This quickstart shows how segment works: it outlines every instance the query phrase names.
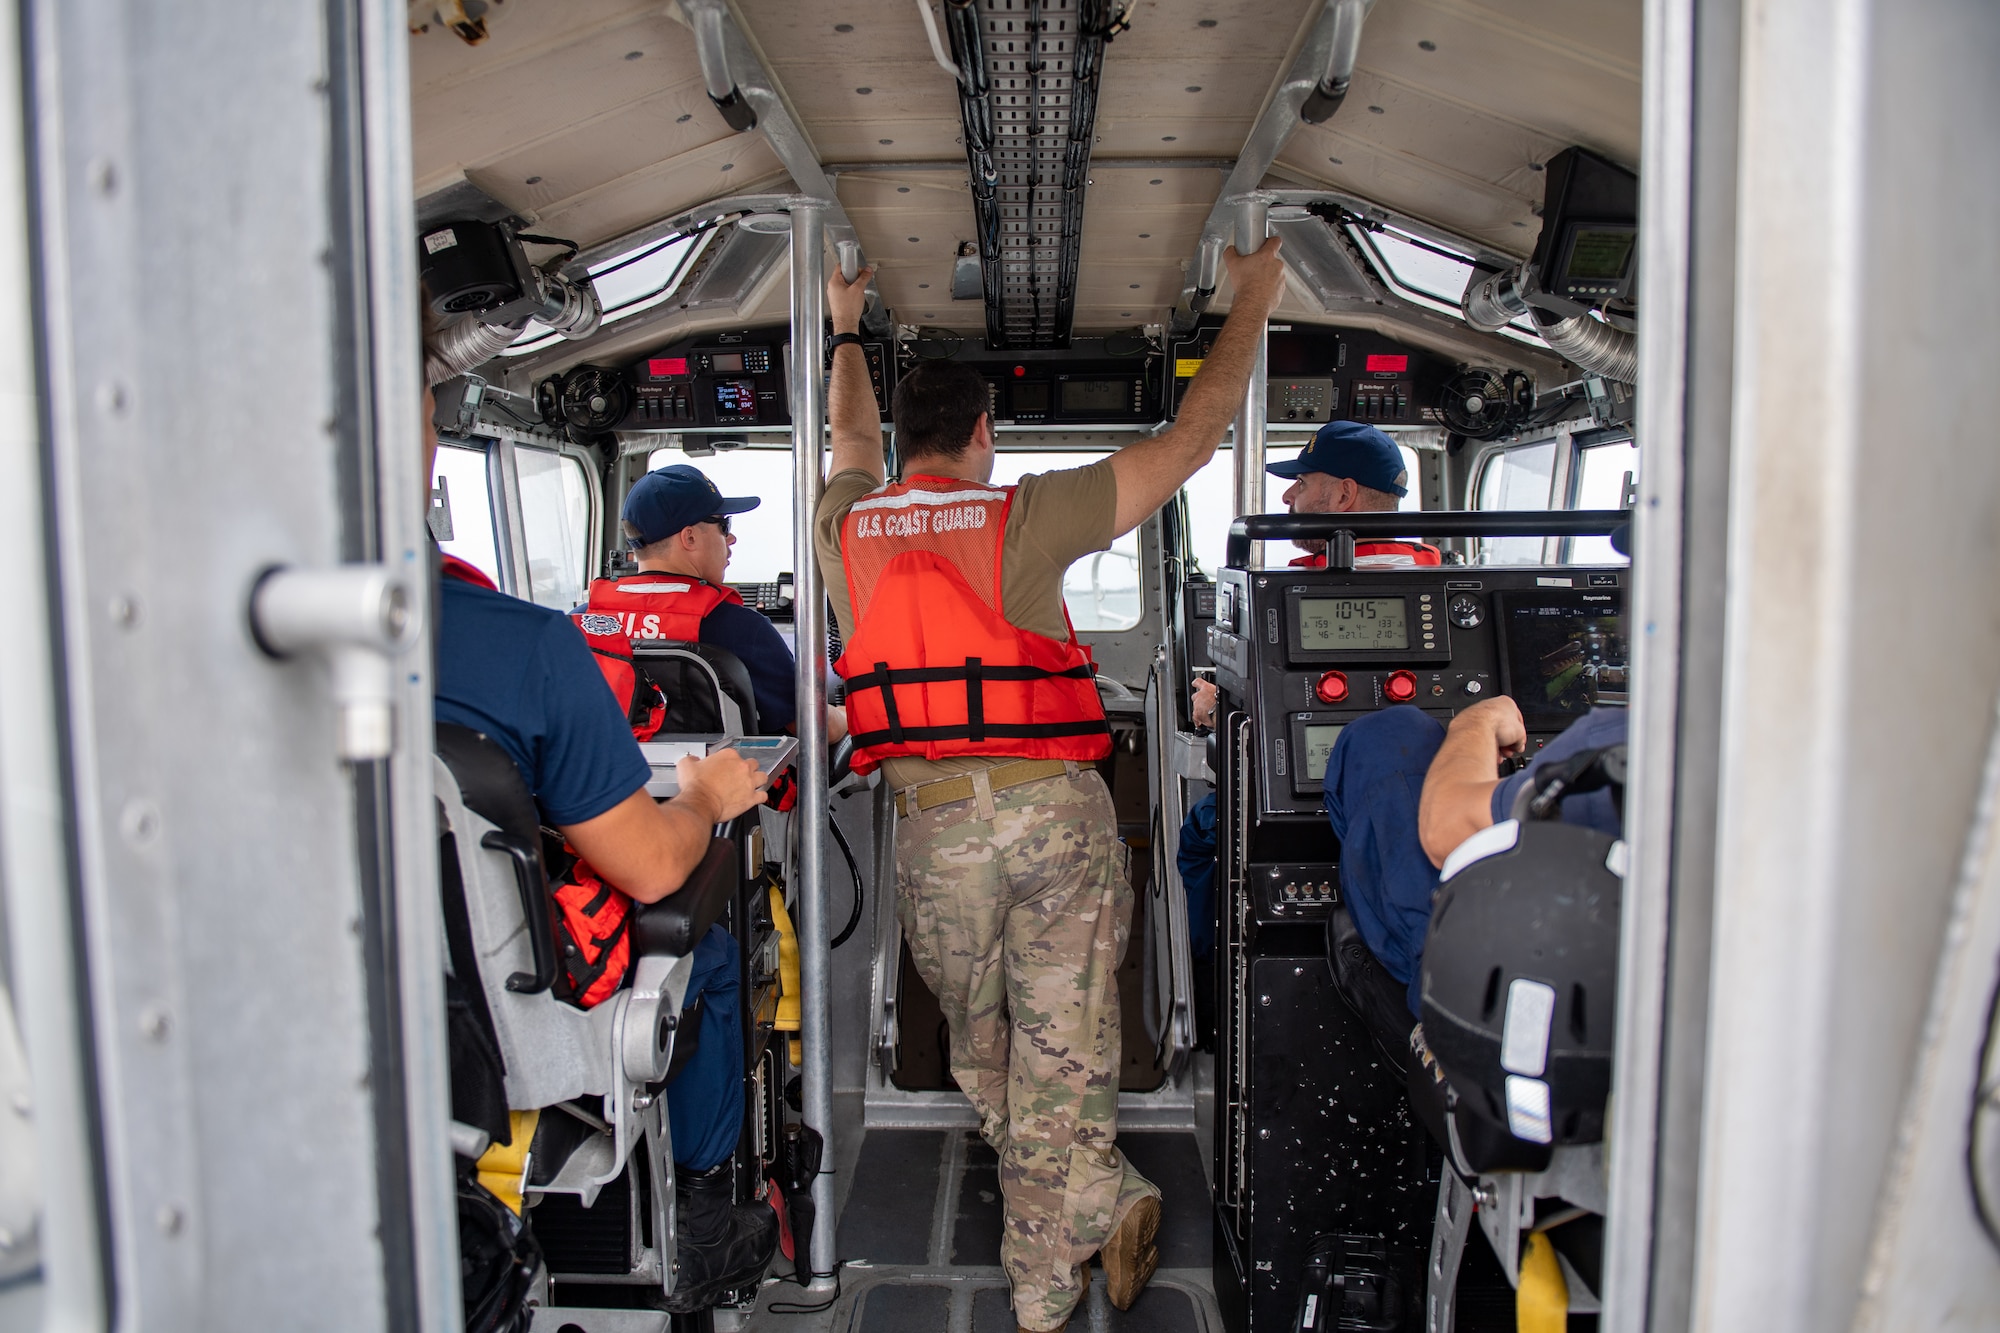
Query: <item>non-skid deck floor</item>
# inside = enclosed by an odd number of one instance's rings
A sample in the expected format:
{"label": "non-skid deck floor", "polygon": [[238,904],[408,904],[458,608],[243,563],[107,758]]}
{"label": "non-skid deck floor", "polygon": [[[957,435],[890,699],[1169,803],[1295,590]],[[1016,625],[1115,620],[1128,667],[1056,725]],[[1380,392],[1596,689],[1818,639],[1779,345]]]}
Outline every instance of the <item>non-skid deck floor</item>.
{"label": "non-skid deck floor", "polygon": [[[976,1133],[960,1130],[875,1130],[861,1144],[838,1231],[838,1252],[844,1262],[841,1297],[826,1311],[804,1316],[780,1313],[797,1289],[783,1283],[766,1289],[753,1325],[757,1330],[826,1329],[833,1333],[1012,1333],[1016,1326],[998,1256],[1003,1224],[996,1157]],[[1211,1287],[1211,1219],[1208,1193],[1193,1135],[1155,1132],[1121,1134],[1118,1146],[1163,1193],[1159,1271],[1132,1310],[1121,1312],[1109,1305],[1101,1273],[1094,1270],[1091,1290],[1070,1321],[1070,1333],[1220,1333]]]}

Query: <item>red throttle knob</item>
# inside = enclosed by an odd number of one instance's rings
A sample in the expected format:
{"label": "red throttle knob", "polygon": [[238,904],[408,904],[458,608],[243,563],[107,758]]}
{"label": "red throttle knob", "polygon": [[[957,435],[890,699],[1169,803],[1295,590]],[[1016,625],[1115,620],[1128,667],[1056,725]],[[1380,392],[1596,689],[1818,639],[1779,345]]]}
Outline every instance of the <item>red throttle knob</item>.
{"label": "red throttle knob", "polygon": [[1393,703],[1408,703],[1415,698],[1417,690],[1416,678],[1412,672],[1405,670],[1398,670],[1390,674],[1383,683],[1384,696]]}
{"label": "red throttle knob", "polygon": [[1328,704],[1337,704],[1342,702],[1348,697],[1348,682],[1344,673],[1337,670],[1328,670],[1320,676],[1315,686],[1314,693],[1321,702]]}

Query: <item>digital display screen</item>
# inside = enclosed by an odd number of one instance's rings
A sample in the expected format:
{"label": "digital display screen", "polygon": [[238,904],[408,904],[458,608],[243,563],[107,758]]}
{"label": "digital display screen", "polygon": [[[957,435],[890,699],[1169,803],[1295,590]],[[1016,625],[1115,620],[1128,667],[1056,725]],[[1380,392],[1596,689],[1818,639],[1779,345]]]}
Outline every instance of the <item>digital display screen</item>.
{"label": "digital display screen", "polygon": [[1407,373],[1409,356],[1400,354],[1395,355],[1385,354],[1367,354],[1365,362],[1365,370],[1369,373]]}
{"label": "digital display screen", "polygon": [[1397,597],[1357,597],[1303,598],[1299,601],[1300,647],[1305,651],[1374,650],[1400,650],[1408,648],[1408,622],[1405,598]]}
{"label": "digital display screen", "polygon": [[1628,228],[1606,229],[1579,227],[1573,232],[1565,276],[1570,280],[1613,282],[1623,279],[1637,239],[1636,231]]}
{"label": "digital display screen", "polygon": [[714,381],[715,405],[718,417],[755,417],[757,413],[757,401],[754,381],[747,379],[734,379]]}
{"label": "digital display screen", "polygon": [[709,354],[710,371],[716,373],[743,373],[745,369],[744,356],[739,352],[720,352]]}
{"label": "digital display screen", "polygon": [[1590,604],[1572,599],[1505,600],[1500,628],[1508,674],[1508,689],[1530,724],[1585,714],[1594,704],[1625,704],[1628,696],[1628,672],[1626,647],[1616,602],[1607,597]]}
{"label": "digital display screen", "polygon": [[647,368],[649,377],[657,379],[688,375],[688,360],[684,356],[675,358],[655,358],[647,360]]}
{"label": "digital display screen", "polygon": [[1345,724],[1308,724],[1304,728],[1303,776],[1313,784],[1323,783],[1331,752]]}
{"label": "digital display screen", "polygon": [[1033,383],[1017,382],[1012,385],[1010,399],[1012,410],[1017,414],[1026,413],[1045,414],[1049,411],[1050,387],[1047,383]]}
{"label": "digital display screen", "polygon": [[1119,379],[1073,379],[1061,381],[1060,403],[1063,413],[1090,414],[1119,413],[1129,409],[1131,381]]}

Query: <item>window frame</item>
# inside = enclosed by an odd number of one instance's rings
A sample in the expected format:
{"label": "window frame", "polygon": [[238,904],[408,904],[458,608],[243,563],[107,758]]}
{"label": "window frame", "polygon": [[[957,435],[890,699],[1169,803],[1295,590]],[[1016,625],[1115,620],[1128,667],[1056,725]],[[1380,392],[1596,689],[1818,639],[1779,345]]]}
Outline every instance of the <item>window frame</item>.
{"label": "window frame", "polygon": [[603,482],[594,456],[589,450],[569,444],[520,443],[506,434],[481,433],[470,435],[440,435],[438,446],[483,451],[487,456],[488,506],[495,536],[500,591],[526,601],[525,590],[530,586],[524,522],[524,508],[521,501],[517,449],[573,459],[583,471],[587,507],[584,587],[596,577],[603,564]]}
{"label": "window frame", "polygon": [[[595,457],[586,449],[567,443],[554,447],[502,438],[495,442],[501,453],[510,506],[510,554],[516,562],[515,589],[525,590],[531,587],[525,528],[525,506],[521,499],[518,460],[520,449],[574,460],[582,472],[587,510],[583,527],[585,542],[581,586],[585,592],[602,567],[602,482]],[[511,594],[529,601],[525,591],[510,590]],[[572,608],[553,608],[566,612]]]}
{"label": "window frame", "polygon": [[[1441,295],[1413,285],[1402,276],[1375,240],[1376,227],[1349,222],[1343,228],[1348,237],[1362,252],[1378,279],[1396,295],[1411,304],[1446,315],[1465,324],[1465,314],[1461,303],[1454,303]],[[1437,242],[1400,228],[1384,224],[1381,228],[1399,242],[1425,248],[1462,261],[1469,266],[1468,285],[1481,266],[1477,258],[1461,254]],[[1526,346],[1546,350],[1548,344],[1523,316],[1510,321],[1495,333]]]}
{"label": "window frame", "polygon": [[[1580,422],[1556,427],[1552,432],[1524,439],[1485,444],[1473,457],[1468,468],[1465,501],[1468,509],[1479,510],[1478,500],[1488,469],[1509,453],[1556,441],[1547,507],[1551,512],[1576,510],[1583,454],[1587,449],[1629,442],[1639,447],[1632,429],[1623,426],[1601,427],[1591,422]],[[1544,540],[1543,563],[1558,565],[1571,564],[1574,537],[1552,537]]]}

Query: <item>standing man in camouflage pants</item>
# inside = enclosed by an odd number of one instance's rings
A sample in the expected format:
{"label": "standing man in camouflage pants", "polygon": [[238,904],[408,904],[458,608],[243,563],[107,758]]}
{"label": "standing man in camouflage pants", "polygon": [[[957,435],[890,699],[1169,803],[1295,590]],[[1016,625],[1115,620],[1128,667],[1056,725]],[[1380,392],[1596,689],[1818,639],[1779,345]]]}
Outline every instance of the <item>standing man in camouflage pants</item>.
{"label": "standing man in camouflage pants", "polygon": [[950,1065],[998,1156],[1006,1216],[1001,1258],[1023,1333],[1065,1329],[1088,1283],[1087,1262],[1097,1255],[1114,1305],[1129,1309],[1158,1263],[1159,1192],[1115,1148],[1120,1049],[1116,971],[1128,938],[1133,897],[1112,801],[1094,762],[1110,754],[1110,737],[1087,655],[1076,642],[1063,606],[1062,581],[1070,563],[1137,527],[1210,459],[1241,402],[1267,316],[1282,292],[1283,268],[1274,239],[1248,258],[1225,252],[1236,300],[1172,427],[1086,467],[1024,478],[1017,487],[990,486],[995,448],[986,382],[967,365],[924,362],[897,386],[893,408],[905,478],[885,485],[880,427],[858,334],[868,273],[827,281],[834,331],[830,399],[834,467],[816,515],[816,549],[841,628],[855,771],[881,770],[897,794],[898,913],[917,968],[938,998],[951,1031]]}

